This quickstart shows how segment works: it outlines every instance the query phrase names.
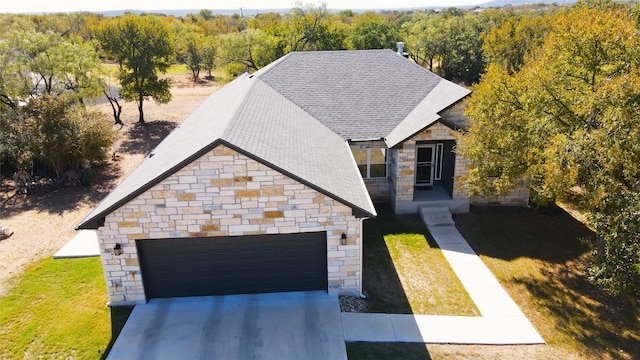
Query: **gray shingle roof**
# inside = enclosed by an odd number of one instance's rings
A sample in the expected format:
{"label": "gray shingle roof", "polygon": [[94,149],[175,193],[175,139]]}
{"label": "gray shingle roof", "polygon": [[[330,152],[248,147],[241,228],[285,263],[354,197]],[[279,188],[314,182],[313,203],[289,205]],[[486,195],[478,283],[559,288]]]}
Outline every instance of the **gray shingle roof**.
{"label": "gray shingle roof", "polygon": [[471,91],[444,79],[441,79],[412,111],[385,137],[385,141],[388,147],[393,147],[440,119],[439,113],[452,105],[459,100],[467,96]]}
{"label": "gray shingle roof", "polygon": [[392,147],[441,118],[436,114],[466,96],[469,91],[440,78],[389,50],[351,51],[291,53],[252,75],[245,74],[217,91],[208,98],[153,150],[151,154],[89,214],[79,223],[78,228],[97,228],[105,216],[218,145],[225,144],[304,183],[349,206],[362,216],[375,216],[375,211],[346,140],[385,139]]}
{"label": "gray shingle roof", "polygon": [[[443,80],[457,88],[464,89],[441,78],[390,50],[366,50],[357,51],[300,52],[287,55],[276,65],[257,75],[269,85],[345,139],[360,140],[376,140],[384,138],[396,128]],[[449,99],[449,105],[460,99]]]}
{"label": "gray shingle roof", "polygon": [[353,158],[348,144],[339,136],[263,82],[260,78],[254,78],[254,84],[243,105],[224,138],[229,142],[301,180],[315,188],[338,198],[344,203],[373,215],[375,211]]}
{"label": "gray shingle roof", "polygon": [[139,166],[81,221],[77,228],[97,228],[105,216],[219,144],[225,144],[306,184],[351,207],[362,216],[375,216],[375,210],[351,153],[347,142],[259,79],[245,74],[214,93],[206,100],[150,153]]}

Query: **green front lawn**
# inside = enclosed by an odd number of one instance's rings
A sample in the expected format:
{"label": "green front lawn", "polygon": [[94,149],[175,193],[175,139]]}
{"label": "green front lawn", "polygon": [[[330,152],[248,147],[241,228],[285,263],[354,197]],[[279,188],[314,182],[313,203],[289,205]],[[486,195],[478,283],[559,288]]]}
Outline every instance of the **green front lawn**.
{"label": "green front lawn", "polygon": [[[456,223],[461,232],[521,308],[546,341],[548,345],[503,347],[494,346],[435,345],[390,343],[348,343],[349,359],[496,358],[533,358],[540,359],[575,358],[634,359],[640,352],[640,300],[627,296],[611,296],[587,281],[583,270],[589,258],[588,250],[577,238],[592,235],[588,229],[561,210],[543,210],[516,208],[474,208],[470,214],[456,215]],[[97,359],[103,357],[129,315],[131,308],[114,308],[113,312],[104,304],[107,300],[100,259],[92,258],[62,260],[44,259],[35,263],[14,280],[13,288],[7,296],[0,298],[0,359],[27,358],[57,358]],[[469,297],[455,285],[440,291],[441,286],[451,286],[450,268],[430,238],[421,220],[415,216],[394,216],[387,210],[382,210],[379,219],[365,221],[364,285],[369,297],[366,302],[370,312],[449,314],[475,313],[472,305],[459,306]]]}
{"label": "green front lawn", "polygon": [[432,359],[426,345],[421,343],[383,343],[353,342],[346,344],[348,359],[385,360],[425,360]]}
{"label": "green front lawn", "polygon": [[[584,270],[590,259],[589,250],[580,239],[594,235],[589,229],[560,208],[473,207],[471,213],[454,215],[456,226],[526,315],[545,340],[547,345],[494,346],[488,345],[434,345],[395,343],[347,343],[348,359],[513,359],[517,358],[538,359],[636,359],[640,354],[640,300],[629,296],[612,296],[587,280]],[[424,244],[408,233],[421,234],[432,244],[422,222],[417,216],[395,217],[383,210],[379,219],[365,221],[364,284],[371,298],[368,302],[373,311],[411,312],[414,302],[409,300],[415,291],[404,278],[406,260],[414,266],[421,266],[411,260],[419,250]],[[456,305],[444,301],[440,307],[443,312],[457,313]],[[441,265],[434,264],[426,270],[437,272]]]}
{"label": "green front lawn", "polygon": [[100,359],[111,344],[112,329],[117,333],[130,313],[131,308],[114,308],[113,314],[106,304],[107,299],[100,258],[54,260],[49,258],[40,260],[32,265],[14,281],[14,287],[7,296],[0,298],[0,359],[29,358],[64,359]]}
{"label": "green front lawn", "polygon": [[465,315],[469,316],[480,315],[478,310],[432,238],[423,222],[416,216],[395,216],[389,207],[378,206],[378,217],[364,221],[364,276],[363,285],[368,297],[366,304],[369,312],[442,315]]}

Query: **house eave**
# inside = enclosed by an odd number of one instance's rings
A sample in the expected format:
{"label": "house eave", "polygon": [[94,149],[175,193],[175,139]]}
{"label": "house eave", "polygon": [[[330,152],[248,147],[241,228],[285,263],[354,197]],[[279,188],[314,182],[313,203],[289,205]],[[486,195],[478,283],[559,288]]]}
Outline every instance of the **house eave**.
{"label": "house eave", "polygon": [[372,218],[377,216],[375,209],[371,202],[370,205],[373,211],[369,211],[327,190],[316,185],[311,182],[292,173],[243,149],[229,142],[222,140],[221,143],[222,144],[253,160],[258,162],[283,174],[337,201],[351,208],[355,217],[359,218],[366,217],[370,217]]}
{"label": "house eave", "polygon": [[326,190],[319,187],[308,181],[248,152],[241,148],[229,142],[222,139],[218,139],[171,168],[136,190],[116,202],[104,210],[89,216],[81,221],[75,228],[76,230],[91,229],[97,229],[104,225],[105,217],[135,198],[167,178],[185,166],[196,160],[218,146],[223,145],[228,147],[254,160],[312,188],[317,191],[336,200],[345,205],[353,209],[354,215],[359,218],[364,217],[376,217],[375,210],[369,211],[346,200]]}
{"label": "house eave", "polygon": [[[89,214],[87,218],[83,219],[75,228],[75,230],[92,229],[97,229],[104,225],[105,217],[124,205],[133,199],[151,188],[167,178],[182,168],[210,151],[221,143],[222,139],[218,139],[177,164],[129,194],[105,209],[94,215]],[[147,156],[153,156],[153,152]]]}
{"label": "house eave", "polygon": [[435,124],[440,123],[454,131],[458,132],[459,131],[465,131],[464,129],[458,126],[452,122],[441,117],[439,119],[434,121],[423,128],[408,136],[404,139],[394,144],[389,144],[386,138],[385,141],[388,144],[389,148],[400,148],[404,142],[414,137],[421,132],[429,128]]}

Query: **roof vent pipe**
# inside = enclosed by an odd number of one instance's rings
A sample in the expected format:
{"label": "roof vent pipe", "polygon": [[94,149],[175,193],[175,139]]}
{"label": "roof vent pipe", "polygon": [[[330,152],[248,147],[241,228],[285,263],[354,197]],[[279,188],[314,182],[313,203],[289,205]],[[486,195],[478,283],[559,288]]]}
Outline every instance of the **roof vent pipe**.
{"label": "roof vent pipe", "polygon": [[408,58],[409,53],[404,52],[404,42],[397,42],[397,53],[402,56],[406,58]]}

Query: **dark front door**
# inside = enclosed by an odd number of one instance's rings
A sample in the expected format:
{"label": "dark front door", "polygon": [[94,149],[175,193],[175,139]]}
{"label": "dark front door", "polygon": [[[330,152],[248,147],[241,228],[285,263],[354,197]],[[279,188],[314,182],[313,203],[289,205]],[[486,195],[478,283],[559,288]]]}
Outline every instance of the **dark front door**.
{"label": "dark front door", "polygon": [[417,146],[416,151],[415,185],[424,187],[433,186],[435,164],[435,144],[428,144],[426,145],[421,145]]}
{"label": "dark front door", "polygon": [[150,240],[138,240],[137,242],[146,294],[148,298],[178,297],[297,291],[327,290],[327,257],[326,232],[309,233],[200,238],[185,238]]}

